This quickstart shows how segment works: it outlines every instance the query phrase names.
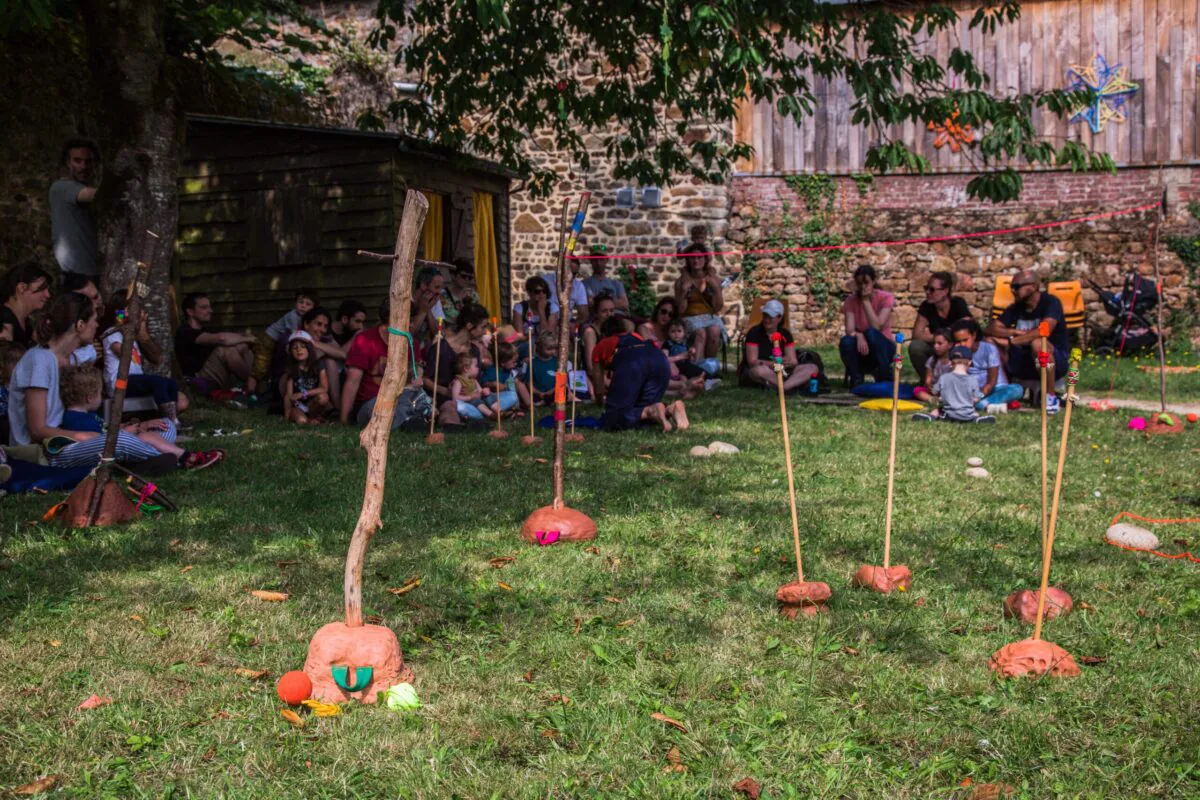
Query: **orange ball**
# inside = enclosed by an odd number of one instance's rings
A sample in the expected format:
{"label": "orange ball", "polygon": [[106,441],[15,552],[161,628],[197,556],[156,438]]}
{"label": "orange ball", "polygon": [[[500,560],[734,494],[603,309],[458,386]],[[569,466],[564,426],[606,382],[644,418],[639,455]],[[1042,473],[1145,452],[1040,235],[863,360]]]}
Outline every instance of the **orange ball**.
{"label": "orange ball", "polygon": [[311,696],[313,688],[310,678],[302,671],[289,671],[281,676],[277,683],[277,694],[282,701],[290,705],[298,705]]}
{"label": "orange ball", "polygon": [[1194,424],[1200,421],[1200,415],[1193,413],[1188,413],[1186,416],[1186,420],[1190,423]]}

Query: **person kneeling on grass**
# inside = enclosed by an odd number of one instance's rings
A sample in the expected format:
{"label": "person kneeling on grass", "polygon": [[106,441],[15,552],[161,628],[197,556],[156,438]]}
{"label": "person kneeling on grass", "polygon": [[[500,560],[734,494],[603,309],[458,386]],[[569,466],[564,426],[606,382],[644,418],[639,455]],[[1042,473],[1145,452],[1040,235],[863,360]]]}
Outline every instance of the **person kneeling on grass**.
{"label": "person kneeling on grass", "polygon": [[964,346],[956,346],[950,350],[950,359],[953,366],[951,371],[942,375],[934,385],[933,392],[941,399],[941,407],[928,414],[922,413],[914,414],[912,420],[927,421],[938,419],[962,423],[995,423],[996,418],[990,415],[980,416],[976,410],[975,403],[983,397],[976,378],[969,373],[973,354],[969,348]]}
{"label": "person kneeling on grass", "polygon": [[671,374],[670,364],[664,352],[655,344],[634,333],[624,333],[603,339],[595,348],[594,357],[611,374],[603,418],[604,429],[612,431],[630,429],[644,422],[658,422],[667,433],[675,427],[684,431],[690,424],[683,401],[679,400],[667,405],[662,402],[670,382]]}
{"label": "person kneeling on grass", "polygon": [[[89,365],[64,368],[61,381],[62,402],[65,408],[60,428],[71,432],[70,436],[77,442],[98,439],[102,441],[104,426],[97,411],[102,405],[102,377],[99,370]],[[174,424],[166,418],[123,424],[119,437],[131,437],[141,444],[141,448],[127,441],[125,459],[121,457],[118,449],[118,460],[141,461],[167,454],[176,457],[179,466],[185,469],[200,469],[215,464],[223,458],[225,451],[187,452],[174,443],[176,432]]]}

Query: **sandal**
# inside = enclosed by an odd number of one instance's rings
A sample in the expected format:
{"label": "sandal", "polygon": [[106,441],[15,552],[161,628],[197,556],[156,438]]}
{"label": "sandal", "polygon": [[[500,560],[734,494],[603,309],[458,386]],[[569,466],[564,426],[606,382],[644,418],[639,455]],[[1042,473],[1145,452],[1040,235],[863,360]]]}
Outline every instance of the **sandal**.
{"label": "sandal", "polygon": [[221,449],[216,449],[207,451],[193,451],[188,453],[183,460],[182,467],[186,470],[190,471],[204,469],[217,463],[225,457],[225,451]]}

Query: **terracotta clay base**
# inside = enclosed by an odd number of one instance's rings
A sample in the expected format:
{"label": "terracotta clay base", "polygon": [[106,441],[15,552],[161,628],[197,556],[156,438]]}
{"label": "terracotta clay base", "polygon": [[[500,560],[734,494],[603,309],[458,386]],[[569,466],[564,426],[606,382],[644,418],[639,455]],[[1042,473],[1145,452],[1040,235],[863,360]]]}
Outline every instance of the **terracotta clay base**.
{"label": "terracotta clay base", "polygon": [[[94,524],[98,526],[108,526],[120,524],[140,518],[141,514],[117,483],[111,480],[105,484],[97,517]],[[65,508],[58,515],[65,527],[78,528],[86,526],[88,513],[95,484],[93,476],[83,480],[68,497]]]}
{"label": "terracotta clay base", "polygon": [[424,442],[428,445],[440,445],[445,443],[445,433],[433,433],[426,436]]}
{"label": "terracotta clay base", "polygon": [[521,442],[524,445],[529,446],[538,445],[543,441],[542,437],[526,435],[522,437]]}
{"label": "terracotta clay base", "polygon": [[1184,430],[1184,426],[1178,416],[1172,415],[1168,417],[1174,424],[1172,424],[1164,420],[1160,419],[1160,413],[1153,414],[1144,431],[1149,434],[1171,434],[1182,433]]}
{"label": "terracotta clay base", "polygon": [[501,439],[508,438],[510,434],[508,432],[501,429],[496,429],[489,432],[489,436],[496,439]]}
{"label": "terracotta clay base", "polygon": [[[1008,596],[1004,602],[1004,615],[1007,619],[1016,617],[1026,624],[1036,624],[1038,597],[1038,592],[1030,590],[1020,590]],[[1050,586],[1047,590],[1044,618],[1047,621],[1071,612],[1073,605],[1072,597],[1062,589]]]}
{"label": "terracotta clay base", "polygon": [[1052,677],[1075,677],[1080,675],[1081,671],[1071,656],[1062,648],[1050,642],[1042,640],[1027,639],[1006,645],[994,653],[989,660],[989,668],[1001,677],[1034,677],[1048,674]]}
{"label": "terracotta clay base", "polygon": [[564,441],[574,443],[581,443],[585,441],[585,437],[581,434],[573,433],[565,434]]}
{"label": "terracotta clay base", "polygon": [[912,575],[908,566],[896,565],[885,568],[881,566],[869,565],[861,565],[852,580],[852,585],[869,589],[876,592],[886,594],[895,590],[906,591],[911,590],[912,580]]}
{"label": "terracotta clay base", "polygon": [[[341,622],[334,622],[321,627],[312,638],[303,671],[312,681],[312,697],[325,702],[338,703],[353,699],[366,703],[375,703],[379,692],[403,681],[404,666],[398,639],[391,629],[376,624],[352,628]],[[348,692],[338,686],[332,675],[331,668],[338,665],[350,666],[349,674],[353,677],[356,667],[373,667],[372,682],[362,691]]]}
{"label": "terracotta clay base", "polygon": [[826,603],[832,594],[828,584],[821,582],[807,582],[801,583],[797,581],[783,585],[777,590],[776,598],[779,604],[779,613],[789,619],[795,619],[799,613],[813,618],[819,613],[827,612]]}
{"label": "terracotta clay base", "polygon": [[556,510],[552,505],[536,509],[524,522],[521,529],[522,538],[531,543],[537,543],[537,531],[559,531],[558,541],[582,541],[596,538],[597,528],[596,523],[583,513],[565,506]]}

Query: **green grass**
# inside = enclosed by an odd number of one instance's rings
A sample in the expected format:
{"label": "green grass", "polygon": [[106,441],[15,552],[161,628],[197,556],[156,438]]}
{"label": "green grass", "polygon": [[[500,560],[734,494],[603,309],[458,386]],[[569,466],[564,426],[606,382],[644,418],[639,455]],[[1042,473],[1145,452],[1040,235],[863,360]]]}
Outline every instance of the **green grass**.
{"label": "green grass", "polygon": [[[568,499],[600,524],[597,548],[525,546],[516,535],[523,516],[549,500],[549,468],[516,441],[458,434],[434,450],[412,435],[394,435],[382,528],[369,553],[363,602],[398,633],[425,707],[409,717],[362,705],[294,730],[280,716],[272,679],[303,664],[310,634],[340,614],[343,558],[361,500],[365,460],[350,429],[301,430],[252,412],[198,411],[197,429],[253,427],[248,436],[224,440],[230,461],[211,470],[162,479],[182,511],[122,528],[77,533],[33,523],[55,497],[3,498],[0,620],[0,792],[48,774],[60,775],[59,794],[76,797],[377,798],[730,797],[732,783],[752,775],[770,798],[959,798],[961,781],[1010,783],[1025,797],[1192,797],[1200,795],[1200,595],[1197,565],[1127,553],[1101,543],[1108,520],[1121,509],[1171,518],[1198,512],[1171,499],[1195,493],[1200,429],[1156,439],[1129,434],[1116,416],[1080,411],[1074,423],[1053,577],[1090,609],[1047,624],[1048,637],[1075,655],[1106,658],[1074,680],[997,681],[986,667],[989,653],[1029,633],[1000,614],[1006,593],[1035,585],[1039,560],[1038,417],[1008,414],[993,428],[901,423],[893,559],[914,569],[913,592],[884,597],[848,588],[857,564],[881,561],[889,416],[855,409],[793,406],[791,422],[807,576],[833,587],[832,613],[816,621],[787,622],[775,613],[774,590],[793,577],[786,488],[774,395],[726,389],[693,403],[694,429],[683,434],[595,434],[569,450]],[[743,448],[739,456],[694,461],[687,449],[719,438]],[[961,474],[968,455],[982,455],[994,478],[968,484]],[[84,713],[73,708],[95,691],[114,704]],[[258,602],[251,589],[286,590],[286,603]],[[423,584],[403,597],[384,592],[419,574]],[[1180,526],[1163,538],[1188,537],[1199,551],[1200,528]],[[238,667],[269,670],[272,678],[255,682],[232,673]],[[682,721],[687,734],[650,719],[654,711]],[[686,772],[663,771],[674,746]],[[506,554],[517,561],[495,570],[488,559]]]}

